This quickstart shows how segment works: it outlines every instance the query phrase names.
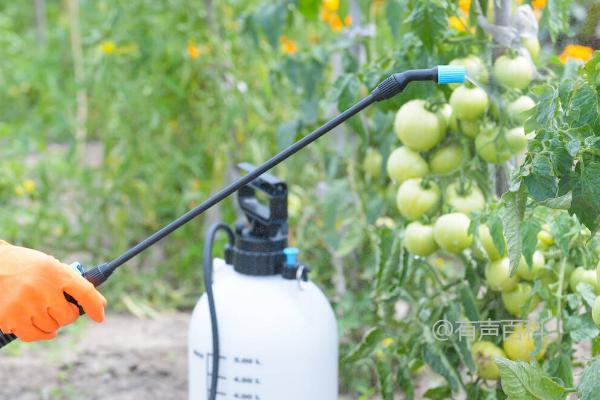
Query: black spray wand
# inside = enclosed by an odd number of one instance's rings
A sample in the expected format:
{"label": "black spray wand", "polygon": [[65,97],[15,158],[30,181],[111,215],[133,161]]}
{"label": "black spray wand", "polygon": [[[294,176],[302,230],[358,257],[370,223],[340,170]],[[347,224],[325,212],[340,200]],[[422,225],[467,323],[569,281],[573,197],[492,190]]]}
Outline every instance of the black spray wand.
{"label": "black spray wand", "polygon": [[[83,273],[84,277],[96,287],[104,283],[115,270],[126,262],[229,196],[333,129],[375,102],[386,100],[402,92],[409,82],[416,81],[432,81],[440,84],[451,83],[463,83],[465,79],[465,69],[461,66],[440,66],[428,69],[411,70],[394,74],[384,80],[367,96],[343,112],[309,134],[280,152],[264,163],[211,196],[201,204],[171,222],[108,263],[101,264]],[[16,335],[0,333],[0,349],[17,338]],[[67,299],[76,304],[74,300],[67,295]]]}

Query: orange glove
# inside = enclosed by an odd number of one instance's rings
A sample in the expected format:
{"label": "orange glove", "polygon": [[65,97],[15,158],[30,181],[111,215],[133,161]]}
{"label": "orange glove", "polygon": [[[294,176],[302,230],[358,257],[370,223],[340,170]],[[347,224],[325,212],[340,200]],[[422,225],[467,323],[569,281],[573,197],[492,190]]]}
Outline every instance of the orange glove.
{"label": "orange glove", "polygon": [[15,246],[0,240],[0,330],[5,334],[14,333],[17,337],[26,342],[51,339],[56,336],[58,328],[74,322],[79,316],[78,307],[66,300],[64,294],[69,294],[79,303],[90,318],[97,322],[103,322],[105,299],[90,283],[69,267],[50,256],[38,251]]}

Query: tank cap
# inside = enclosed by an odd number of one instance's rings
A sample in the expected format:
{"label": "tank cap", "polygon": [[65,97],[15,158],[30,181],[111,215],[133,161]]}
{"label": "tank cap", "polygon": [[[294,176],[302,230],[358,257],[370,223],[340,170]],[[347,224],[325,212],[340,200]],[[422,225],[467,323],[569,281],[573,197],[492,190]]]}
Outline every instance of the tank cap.
{"label": "tank cap", "polygon": [[464,83],[466,74],[465,67],[458,65],[438,65],[438,84],[457,83]]}
{"label": "tank cap", "polygon": [[285,256],[285,262],[286,266],[295,267],[297,264],[297,256],[299,253],[299,249],[292,247],[288,247],[283,250],[283,252]]}

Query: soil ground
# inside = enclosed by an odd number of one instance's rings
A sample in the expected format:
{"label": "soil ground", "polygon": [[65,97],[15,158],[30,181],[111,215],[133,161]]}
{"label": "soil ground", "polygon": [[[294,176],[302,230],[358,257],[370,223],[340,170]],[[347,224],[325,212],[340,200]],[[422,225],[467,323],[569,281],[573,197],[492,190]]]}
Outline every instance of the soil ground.
{"label": "soil ground", "polygon": [[[103,324],[97,325],[82,319],[62,332],[58,338],[50,342],[38,343],[14,342],[0,351],[0,400],[187,400],[187,332],[190,315],[186,313],[159,314],[156,319],[141,319],[128,315],[110,315]],[[350,400],[345,396],[340,400]]]}
{"label": "soil ground", "polygon": [[80,323],[54,341],[42,344],[13,343],[0,353],[0,399],[23,400],[44,400],[48,399],[83,400],[109,399],[114,400],[146,400],[159,399],[182,400],[187,399],[187,388],[186,345],[189,314],[164,314],[153,320],[141,320],[131,316],[110,316],[104,324]]}

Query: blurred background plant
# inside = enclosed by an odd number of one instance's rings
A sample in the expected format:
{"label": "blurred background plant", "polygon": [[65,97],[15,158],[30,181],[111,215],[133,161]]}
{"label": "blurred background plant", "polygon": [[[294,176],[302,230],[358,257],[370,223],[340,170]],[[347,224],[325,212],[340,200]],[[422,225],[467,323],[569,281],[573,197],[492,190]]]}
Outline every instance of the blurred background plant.
{"label": "blurred background plant", "polygon": [[[0,230],[3,239],[49,252],[62,259],[92,264],[109,259],[202,200],[236,175],[235,164],[242,161],[260,162],[367,93],[387,72],[446,63],[489,40],[477,26],[470,1],[364,0],[243,0],[190,2],[182,0],[83,1],[71,0],[34,2],[4,2],[0,7]],[[361,115],[273,171],[290,183],[291,242],[305,250],[304,258],[314,269],[313,278],[326,290],[338,314],[344,354],[390,311],[374,306],[374,300],[393,295],[384,291],[382,255],[398,252],[396,225],[399,217],[394,202],[395,192],[379,160],[373,173],[365,173],[361,161],[372,148],[385,160],[396,145],[392,125],[395,110],[410,98],[435,95],[432,85],[411,86],[401,97]],[[199,268],[205,223],[220,219],[232,224],[237,216],[233,199],[179,231],[134,261],[104,288],[112,308],[146,316],[163,309],[190,309],[202,291]],[[541,23],[539,65],[559,66],[570,58],[588,60],[600,41],[599,6],[595,1],[530,1]],[[376,377],[369,363],[342,364],[342,390],[359,395],[371,395]],[[482,1],[484,10],[494,6],[492,1]],[[388,338],[383,348],[391,346],[394,339]]]}

